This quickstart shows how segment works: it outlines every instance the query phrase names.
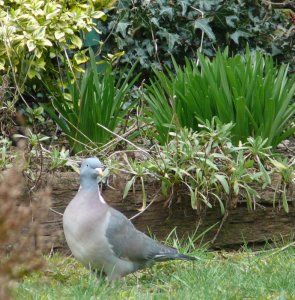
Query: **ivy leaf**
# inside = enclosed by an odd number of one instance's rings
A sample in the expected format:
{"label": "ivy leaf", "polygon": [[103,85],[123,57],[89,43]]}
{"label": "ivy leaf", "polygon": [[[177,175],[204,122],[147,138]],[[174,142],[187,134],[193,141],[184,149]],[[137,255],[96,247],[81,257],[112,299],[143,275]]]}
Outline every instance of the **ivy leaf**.
{"label": "ivy leaf", "polygon": [[199,29],[206,33],[207,36],[213,41],[217,40],[216,39],[214,34],[209,24],[209,20],[206,18],[202,19],[200,19],[195,21],[194,24],[194,29]]}
{"label": "ivy leaf", "polygon": [[230,34],[230,38],[237,44],[239,44],[239,38],[242,37],[248,38],[251,35],[246,32],[239,30],[236,31],[234,33]]}
{"label": "ivy leaf", "polygon": [[117,35],[115,39],[116,41],[117,46],[118,44],[118,49],[123,49],[127,44],[126,39],[122,39],[122,38],[118,36]]}
{"label": "ivy leaf", "polygon": [[160,27],[159,24],[158,19],[154,17],[153,16],[150,20],[150,22],[158,27]]}
{"label": "ivy leaf", "polygon": [[35,69],[31,68],[27,71],[28,78],[29,77],[31,79],[35,77],[38,73]]}
{"label": "ivy leaf", "polygon": [[221,3],[223,1],[221,0],[200,0],[199,3],[199,7],[201,10],[210,11],[212,10],[212,7],[217,5]]}
{"label": "ivy leaf", "polygon": [[121,33],[121,34],[125,39],[127,34],[127,32],[126,34],[127,28],[130,24],[130,22],[119,22],[117,26],[116,31],[117,32]]}
{"label": "ivy leaf", "polygon": [[154,51],[154,46],[150,40],[149,39],[145,39],[142,44],[143,46],[146,50],[151,57]]}
{"label": "ivy leaf", "polygon": [[239,18],[237,16],[233,15],[229,16],[226,16],[226,24],[230,27],[235,28],[236,26],[235,22],[239,20]]}
{"label": "ivy leaf", "polygon": [[177,34],[168,33],[168,36],[166,37],[168,44],[168,49],[171,50],[173,49],[174,45],[179,39],[179,35]]}
{"label": "ivy leaf", "polygon": [[282,51],[276,46],[274,42],[271,43],[272,56],[275,56],[282,53]]}
{"label": "ivy leaf", "polygon": [[165,38],[168,44],[168,49],[170,52],[173,48],[176,42],[178,42],[179,38],[179,36],[178,34],[170,33],[165,29],[160,31],[159,30],[158,35],[161,37]]}
{"label": "ivy leaf", "polygon": [[172,7],[163,7],[160,11],[160,15],[164,15],[168,16],[169,20],[172,21],[173,17],[173,11]]}
{"label": "ivy leaf", "polygon": [[187,8],[189,3],[185,1],[180,1],[180,6],[181,4],[182,10],[181,15],[184,16],[185,16],[187,12]]}

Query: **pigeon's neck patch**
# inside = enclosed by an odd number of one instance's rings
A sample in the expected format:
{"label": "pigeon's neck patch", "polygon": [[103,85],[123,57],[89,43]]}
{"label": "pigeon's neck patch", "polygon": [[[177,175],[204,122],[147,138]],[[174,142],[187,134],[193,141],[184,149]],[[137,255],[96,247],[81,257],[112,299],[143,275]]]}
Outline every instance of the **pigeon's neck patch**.
{"label": "pigeon's neck patch", "polygon": [[[100,192],[100,190],[98,186],[96,186],[96,188],[98,192],[98,199],[101,203],[106,204],[106,203]],[[87,190],[80,185],[78,191],[78,192],[82,190]],[[89,191],[89,188],[88,189]]]}
{"label": "pigeon's neck patch", "polygon": [[99,188],[98,187],[99,201],[100,201],[105,204],[106,203],[100,192]]}

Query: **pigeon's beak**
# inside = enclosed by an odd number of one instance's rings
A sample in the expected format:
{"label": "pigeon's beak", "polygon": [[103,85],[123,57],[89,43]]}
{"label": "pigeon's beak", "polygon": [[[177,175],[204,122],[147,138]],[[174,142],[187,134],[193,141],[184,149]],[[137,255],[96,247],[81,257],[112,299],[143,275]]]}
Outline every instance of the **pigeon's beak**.
{"label": "pigeon's beak", "polygon": [[96,168],[95,170],[97,174],[98,175],[102,177],[103,175],[103,169],[101,168]]}

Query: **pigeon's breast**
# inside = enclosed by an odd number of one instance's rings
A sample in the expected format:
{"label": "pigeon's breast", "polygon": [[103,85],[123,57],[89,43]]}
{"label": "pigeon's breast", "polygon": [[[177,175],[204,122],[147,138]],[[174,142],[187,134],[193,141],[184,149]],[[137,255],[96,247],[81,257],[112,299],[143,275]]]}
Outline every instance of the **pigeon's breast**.
{"label": "pigeon's breast", "polygon": [[87,267],[90,265],[93,267],[99,268],[103,267],[104,261],[101,261],[100,257],[112,256],[113,252],[109,245],[105,235],[106,230],[110,217],[110,213],[106,205],[102,205],[97,201],[78,201],[74,198],[65,210],[63,218],[64,233],[69,247],[75,257]]}

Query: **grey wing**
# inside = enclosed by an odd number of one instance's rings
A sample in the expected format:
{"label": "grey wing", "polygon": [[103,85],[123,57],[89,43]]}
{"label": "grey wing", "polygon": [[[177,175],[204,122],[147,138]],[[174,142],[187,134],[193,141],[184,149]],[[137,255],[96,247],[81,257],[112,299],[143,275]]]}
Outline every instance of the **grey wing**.
{"label": "grey wing", "polygon": [[145,263],[149,261],[155,260],[159,260],[163,257],[165,261],[165,257],[170,254],[178,254],[177,250],[173,248],[165,246],[154,240],[150,238],[143,233],[137,230],[133,225],[123,214],[116,210],[111,208],[111,215],[108,226],[106,232],[106,236],[108,240],[111,245],[113,250],[118,257],[127,259],[134,262],[141,263]]}

